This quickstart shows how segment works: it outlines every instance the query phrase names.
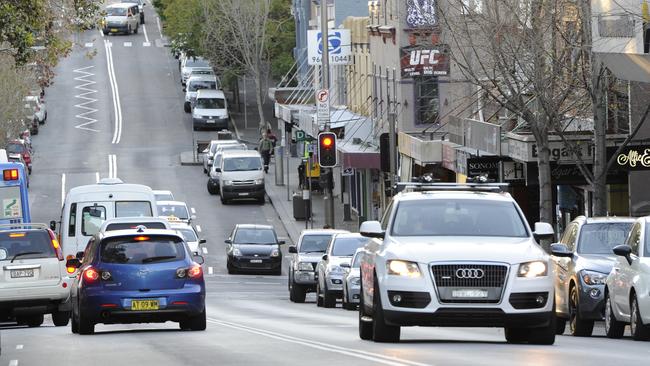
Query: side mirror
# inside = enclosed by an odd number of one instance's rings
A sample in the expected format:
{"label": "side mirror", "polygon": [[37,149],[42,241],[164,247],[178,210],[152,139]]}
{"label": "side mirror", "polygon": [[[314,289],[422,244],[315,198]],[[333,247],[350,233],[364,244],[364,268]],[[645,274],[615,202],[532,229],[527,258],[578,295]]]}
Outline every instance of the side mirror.
{"label": "side mirror", "polygon": [[232,240],[231,239],[227,239],[223,242],[227,244],[232,244]]}
{"label": "side mirror", "polygon": [[328,259],[328,255],[326,254],[322,256],[322,260],[327,261]]}
{"label": "side mirror", "polygon": [[554,231],[552,227],[549,223],[540,222],[536,222],[538,223],[535,223],[535,230],[533,234],[538,240],[541,239],[551,239],[554,235]]}
{"label": "side mirror", "polygon": [[193,259],[196,263],[200,265],[204,264],[205,261],[203,256],[196,254],[194,256],[193,254]]}
{"label": "side mirror", "polygon": [[84,256],[84,252],[82,251],[78,251],[80,252],[77,252],[75,257],[79,260],[82,260]]}
{"label": "side mirror", "polygon": [[206,244],[207,242],[207,240],[205,239],[200,239],[199,242],[199,244]]}
{"label": "side mirror", "polygon": [[632,259],[631,257],[632,249],[630,246],[626,245],[620,245],[613,248],[613,252],[618,256],[620,256],[625,257],[630,265],[632,264]]}
{"label": "side mirror", "polygon": [[383,239],[385,237],[385,233],[382,229],[379,221],[364,221],[361,225],[359,230],[361,235],[366,237]]}
{"label": "side mirror", "polygon": [[183,86],[182,91],[185,92],[187,91],[185,86],[184,88]]}
{"label": "side mirror", "polygon": [[71,258],[66,261],[66,267],[68,268],[72,268],[76,269],[80,267],[81,266],[81,262],[79,259],[75,258]]}
{"label": "side mirror", "polygon": [[573,254],[568,248],[565,244],[557,243],[555,243],[550,246],[550,250],[552,255],[558,257],[571,257],[574,255]]}
{"label": "side mirror", "polygon": [[221,168],[217,167],[215,167],[214,170],[215,172],[220,173],[222,172]]}
{"label": "side mirror", "polygon": [[296,246],[289,246],[288,251],[288,252],[292,254],[296,254],[298,253],[297,248]]}
{"label": "side mirror", "polygon": [[196,218],[196,215],[191,215],[190,218],[190,220],[196,220],[197,216]]}
{"label": "side mirror", "polygon": [[279,245],[283,245],[287,243],[286,242],[284,239],[279,239],[278,242]]}
{"label": "side mirror", "polygon": [[52,220],[51,222],[50,220],[49,226],[52,231],[55,231],[56,229],[56,221]]}

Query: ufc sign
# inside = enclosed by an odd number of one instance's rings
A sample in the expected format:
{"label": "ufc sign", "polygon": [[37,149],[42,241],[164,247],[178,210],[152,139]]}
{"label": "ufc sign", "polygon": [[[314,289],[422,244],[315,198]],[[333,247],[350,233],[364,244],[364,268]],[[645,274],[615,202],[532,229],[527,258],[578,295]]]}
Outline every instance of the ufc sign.
{"label": "ufc sign", "polygon": [[425,47],[419,46],[401,48],[401,70],[403,78],[426,76],[448,76],[449,72],[449,57],[448,46],[444,45],[438,45]]}
{"label": "ufc sign", "polygon": [[437,58],[439,54],[440,56],[440,51],[436,49],[431,50],[427,49],[422,50],[415,50],[411,51],[410,60],[410,66],[420,66],[437,65],[439,61]]}

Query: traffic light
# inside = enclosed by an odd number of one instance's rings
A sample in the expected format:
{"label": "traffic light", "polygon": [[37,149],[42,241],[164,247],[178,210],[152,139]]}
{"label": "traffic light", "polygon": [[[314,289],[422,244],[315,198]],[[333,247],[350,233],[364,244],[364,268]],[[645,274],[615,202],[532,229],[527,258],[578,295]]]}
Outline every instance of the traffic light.
{"label": "traffic light", "polygon": [[318,140],[319,144],[318,148],[319,164],[322,167],[326,168],[335,167],[337,164],[337,155],[336,140],[337,142],[336,134],[331,132],[323,132],[318,135]]}

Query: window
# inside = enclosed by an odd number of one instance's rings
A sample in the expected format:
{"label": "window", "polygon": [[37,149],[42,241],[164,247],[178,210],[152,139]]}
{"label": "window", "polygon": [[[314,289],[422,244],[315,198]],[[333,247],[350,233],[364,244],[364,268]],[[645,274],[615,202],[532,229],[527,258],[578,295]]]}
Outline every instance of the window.
{"label": "window", "polygon": [[127,14],[127,10],[124,8],[107,8],[106,11],[107,16],[124,16]]}
{"label": "window", "polygon": [[6,186],[0,188],[0,202],[2,202],[2,210],[0,213],[0,219],[6,220],[7,219],[17,219],[23,217],[20,186]]}
{"label": "window", "polygon": [[569,225],[569,226],[566,230],[560,242],[563,244],[565,244],[570,251],[575,251],[575,242],[578,231],[578,225],[574,223],[574,224]]}
{"label": "window", "polygon": [[266,245],[277,244],[276,236],[274,231],[270,229],[247,229],[238,229],[236,233],[234,238],[233,243],[238,244],[253,244]]}
{"label": "window", "polygon": [[138,264],[155,263],[175,261],[185,258],[185,251],[183,243],[180,238],[160,236],[146,237],[146,240],[135,240],[135,238],[130,238],[119,237],[106,240],[101,243],[101,260],[105,263],[128,264]]}
{"label": "window", "polygon": [[381,226],[384,231],[387,230],[388,224],[390,218],[391,210],[392,212],[393,201],[391,201],[385,210],[382,216],[381,222]]}
{"label": "window", "polygon": [[212,81],[196,81],[191,83],[188,89],[188,91],[192,92],[197,91],[201,89],[207,89],[216,90],[216,82]]}
{"label": "window", "polygon": [[144,216],[149,217],[153,216],[152,212],[151,203],[147,201],[118,201],[115,203],[116,211],[115,217],[142,217]]}
{"label": "window", "polygon": [[523,238],[528,236],[528,231],[520,214],[513,202],[469,199],[425,199],[419,200],[403,201],[399,203],[392,226],[392,235],[397,236],[473,236],[514,237]]}
{"label": "window", "polygon": [[239,158],[230,158],[224,159],[223,164],[223,172],[238,171],[253,171],[262,169],[262,163],[260,158],[256,157],[243,157]]}
{"label": "window", "polygon": [[630,236],[628,239],[627,245],[631,247],[632,249],[632,253],[636,255],[638,255],[638,251],[640,242],[641,230],[641,225],[637,223],[633,228],[631,232]]}
{"label": "window", "polygon": [[624,243],[631,227],[633,223],[596,223],[594,224],[588,224],[583,226],[580,235],[578,248],[578,252],[582,254],[600,254],[611,255],[614,247]]}
{"label": "window", "polygon": [[360,237],[358,238],[341,238],[335,239],[333,243],[332,254],[334,256],[346,256],[350,257],[353,256],[357,249],[364,246],[368,241],[368,239]]}
{"label": "window", "polygon": [[159,204],[157,208],[158,208],[158,215],[164,217],[174,217],[178,218],[182,220],[186,220],[190,218],[188,210],[186,206],[181,204],[167,204],[163,205]]}
{"label": "window", "polygon": [[76,231],[76,219],[77,205],[76,203],[72,203],[70,207],[69,219],[68,228],[68,236],[71,237],[75,237]]}
{"label": "window", "polygon": [[149,229],[163,229],[163,230],[167,228],[165,224],[161,222],[141,222],[139,223],[133,222],[129,223],[115,223],[107,225],[105,229],[106,232],[110,231],[125,230],[134,229],[138,226],[144,226]]}
{"label": "window", "polygon": [[18,231],[7,231],[0,233],[0,250],[5,254],[0,261],[4,260],[11,261],[16,255],[20,255],[15,259],[46,258],[55,256],[56,254],[52,246],[50,238],[47,232],[43,230],[31,230],[22,232]]}
{"label": "window", "polygon": [[300,253],[325,253],[332,236],[333,235],[305,235],[302,239],[299,249]]}
{"label": "window", "polygon": [[188,242],[195,242],[199,241],[199,240],[194,230],[190,229],[177,229],[182,235],[185,241]]}
{"label": "window", "polygon": [[96,234],[104,221],[106,220],[106,208],[102,206],[88,206],[83,208],[82,213],[82,234],[85,236],[91,236]]}
{"label": "window", "polygon": [[650,225],[647,225],[646,223],[646,229],[644,239],[644,256],[646,257],[650,257]]}
{"label": "window", "polygon": [[438,122],[439,112],[439,90],[437,78],[432,77],[415,78],[416,98],[416,124],[429,124]]}

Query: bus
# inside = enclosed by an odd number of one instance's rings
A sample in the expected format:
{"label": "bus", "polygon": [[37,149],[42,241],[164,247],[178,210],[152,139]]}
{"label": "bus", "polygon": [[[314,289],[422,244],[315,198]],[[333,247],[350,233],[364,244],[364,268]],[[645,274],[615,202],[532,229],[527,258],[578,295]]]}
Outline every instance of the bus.
{"label": "bus", "polygon": [[[58,233],[64,254],[67,259],[75,257],[78,252],[84,251],[90,238],[98,232],[104,221],[114,218],[127,217],[155,217],[157,213],[155,195],[150,187],[138,184],[127,184],[116,178],[108,178],[100,180],[97,184],[84,185],[72,188],[67,194],[63,206]],[[54,230],[56,229],[56,222],[52,221],[49,226]]]}
{"label": "bus", "polygon": [[8,162],[6,152],[0,149],[0,170],[2,173],[2,178],[0,181],[0,224],[31,223],[28,195],[26,168],[22,163]]}

